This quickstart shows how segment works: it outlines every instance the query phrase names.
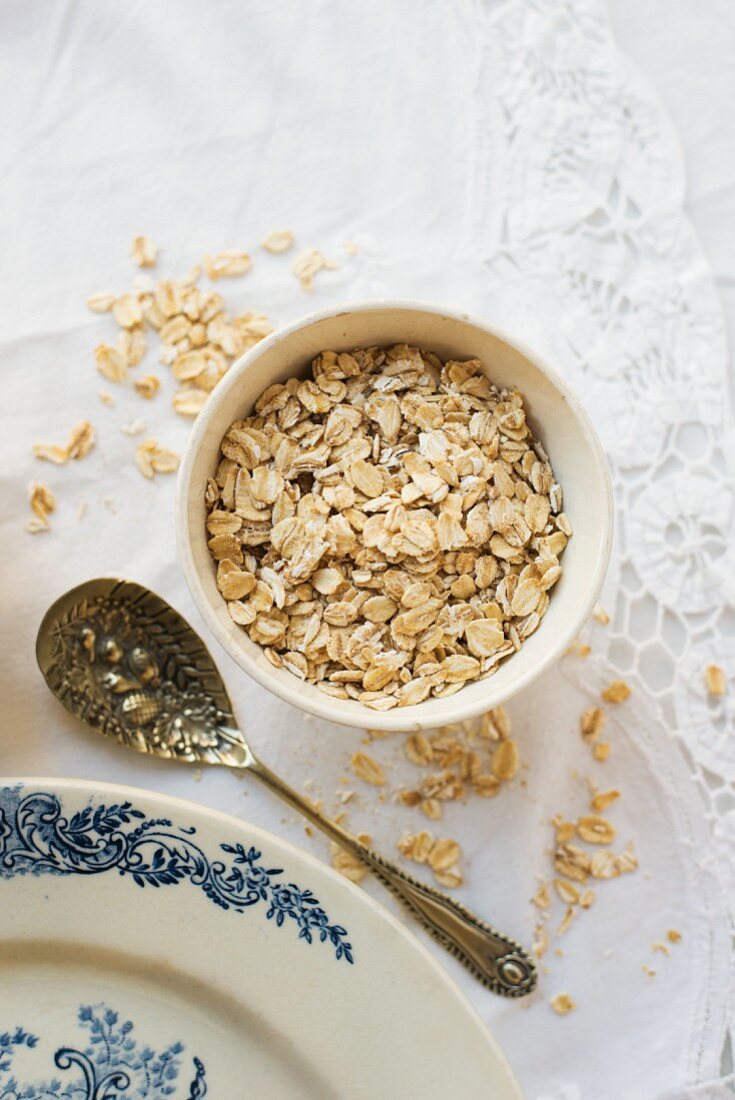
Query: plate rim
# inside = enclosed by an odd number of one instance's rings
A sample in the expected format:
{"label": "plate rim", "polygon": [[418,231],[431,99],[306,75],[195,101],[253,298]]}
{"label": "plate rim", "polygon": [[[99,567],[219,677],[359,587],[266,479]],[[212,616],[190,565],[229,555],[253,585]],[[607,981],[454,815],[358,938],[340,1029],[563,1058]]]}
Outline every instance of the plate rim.
{"label": "plate rim", "polygon": [[382,904],[317,857],[290,841],[249,820],[178,795],[163,793],[154,789],[101,780],[93,780],[68,777],[1,775],[0,790],[18,788],[58,793],[71,791],[99,798],[106,795],[135,802],[143,799],[162,808],[173,817],[177,808],[215,825],[247,831],[250,839],[264,841],[316,875],[321,877],[345,897],[346,905],[364,906],[380,921],[386,922],[406,950],[416,952],[460,1010],[468,1024],[472,1025],[480,1040],[490,1049],[505,1073],[511,1090],[515,1090],[516,1100],[526,1100],[516,1076],[491,1028],[484,1021],[468,996],[417,936]]}

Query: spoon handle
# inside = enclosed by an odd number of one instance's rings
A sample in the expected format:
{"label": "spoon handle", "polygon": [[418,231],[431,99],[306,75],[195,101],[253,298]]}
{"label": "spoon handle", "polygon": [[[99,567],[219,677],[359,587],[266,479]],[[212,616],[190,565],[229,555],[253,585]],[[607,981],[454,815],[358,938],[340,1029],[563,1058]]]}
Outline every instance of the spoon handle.
{"label": "spoon handle", "polygon": [[510,997],[519,997],[531,992],[537,981],[536,969],[530,957],[519,944],[498,932],[453,898],[411,876],[373,850],[363,845],[341,827],[315,809],[313,805],[288,785],[259,760],[253,757],[247,764],[248,770],[280,797],[296,809],[333,840],[358,859],[395,895],[432,935],[480,981],[494,992]]}

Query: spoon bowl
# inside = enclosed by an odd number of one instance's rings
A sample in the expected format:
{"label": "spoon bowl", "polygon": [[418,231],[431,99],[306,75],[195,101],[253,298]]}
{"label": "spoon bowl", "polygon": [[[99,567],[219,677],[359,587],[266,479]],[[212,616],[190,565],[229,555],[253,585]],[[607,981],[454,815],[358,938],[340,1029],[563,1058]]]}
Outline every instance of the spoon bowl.
{"label": "spoon bowl", "polygon": [[39,629],[36,650],[38,663],[50,689],[70,712],[104,735],[133,750],[196,765],[211,764],[246,767],[250,751],[236,723],[227,691],[209,651],[193,629],[169,604],[153,592],[131,581],[97,578],[68,591],[48,609]]}

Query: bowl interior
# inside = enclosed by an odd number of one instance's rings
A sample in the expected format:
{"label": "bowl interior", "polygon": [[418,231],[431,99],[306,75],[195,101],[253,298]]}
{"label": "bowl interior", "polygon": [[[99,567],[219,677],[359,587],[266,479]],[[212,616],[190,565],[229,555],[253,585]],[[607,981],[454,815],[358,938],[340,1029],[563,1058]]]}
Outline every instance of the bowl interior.
{"label": "bowl interior", "polygon": [[[221,644],[240,665],[266,687],[307,711],[349,725],[389,729],[413,729],[444,724],[474,715],[510,697],[547,668],[573,640],[589,614],[601,586],[609,554],[611,531],[611,495],[606,462],[596,435],[583,411],[561,381],[535,362],[530,353],[479,322],[418,305],[394,306],[375,302],[315,318],[276,333],[233,366],[195,422],[181,469],[177,521],[180,553],[186,577],[199,608]],[[356,346],[405,342],[432,350],[443,358],[480,358],[490,379],[499,386],[516,387],[523,393],[531,429],[546,449],[564,494],[564,506],[575,531],[563,555],[564,574],[554,589],[548,610],[538,630],[489,679],[469,684],[455,695],[385,712],[375,712],[354,701],[332,699],[287,671],[274,669],[261,650],[231,618],[215,584],[216,570],[206,544],[204,489],[218,462],[220,441],[234,419],[249,415],[257,398],[268,385],[308,371],[311,360],[322,350],[347,350]]]}

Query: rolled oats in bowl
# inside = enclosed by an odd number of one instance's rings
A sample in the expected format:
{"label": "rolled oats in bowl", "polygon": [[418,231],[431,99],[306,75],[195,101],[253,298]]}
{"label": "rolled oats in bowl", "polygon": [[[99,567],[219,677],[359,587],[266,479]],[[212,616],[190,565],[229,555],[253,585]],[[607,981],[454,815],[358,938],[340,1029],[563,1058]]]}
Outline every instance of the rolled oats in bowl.
{"label": "rolled oats in bowl", "polygon": [[488,677],[537,629],[563,570],[559,560],[573,528],[562,510],[562,494],[545,451],[528,426],[521,393],[493,386],[478,360],[444,362],[432,352],[401,344],[387,348],[363,347],[347,353],[323,352],[312,362],[312,377],[269,386],[256,401],[254,415],[233,422],[222,441],[220,463],[206,490],[208,547],[217,565],[217,585],[232,617],[273,663],[338,699],[354,699],[377,711],[453,694],[468,682]]}

